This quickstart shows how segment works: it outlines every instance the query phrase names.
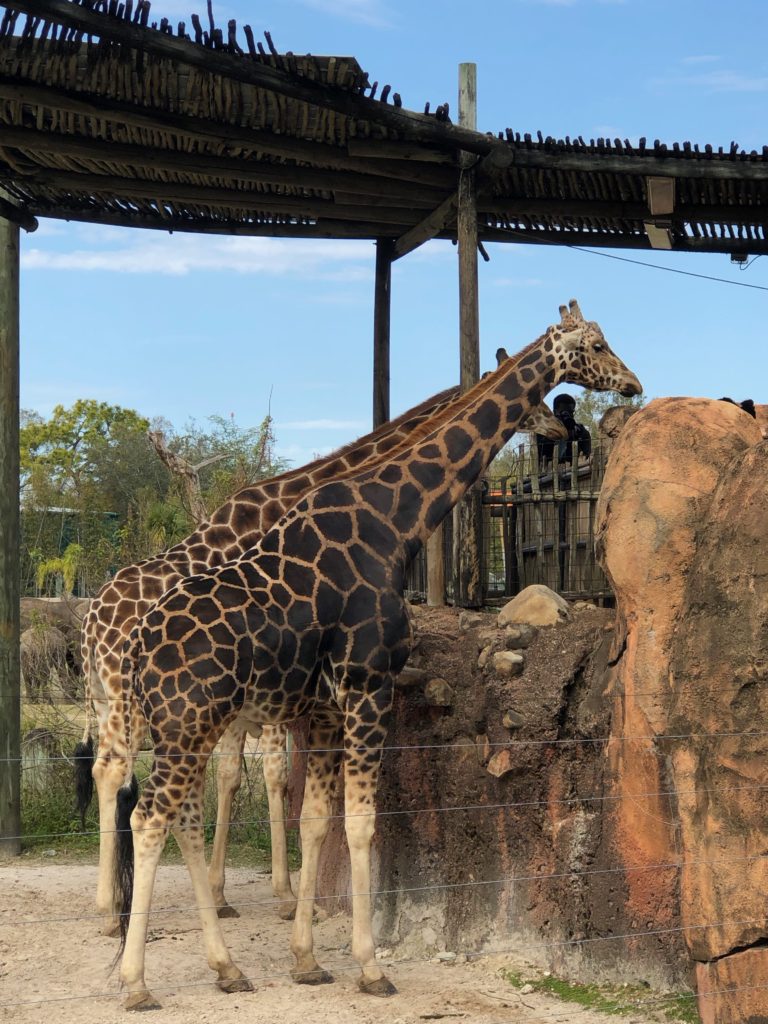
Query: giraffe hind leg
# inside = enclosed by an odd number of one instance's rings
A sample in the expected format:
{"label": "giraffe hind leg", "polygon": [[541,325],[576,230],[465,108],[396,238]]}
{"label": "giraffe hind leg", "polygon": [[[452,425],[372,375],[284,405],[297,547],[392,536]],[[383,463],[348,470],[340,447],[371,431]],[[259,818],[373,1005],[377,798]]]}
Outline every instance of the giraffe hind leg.
{"label": "giraffe hind leg", "polygon": [[224,940],[205,861],[202,821],[204,768],[199,774],[177,820],[173,826],[173,834],[181,850],[192,882],[201,922],[208,964],[218,975],[217,986],[226,993],[253,991],[253,985],[233,961]]}
{"label": "giraffe hind leg", "polygon": [[295,965],[291,972],[292,979],[300,984],[318,984],[332,982],[333,976],[318,965],[313,952],[312,923],[319,857],[323,842],[328,832],[334,786],[340,761],[341,717],[329,713],[323,717],[316,711],[310,724],[308,743],[309,753],[308,757],[305,792],[301,815],[300,831],[302,844],[302,864],[300,873],[298,898],[291,940],[291,949],[295,958]]}

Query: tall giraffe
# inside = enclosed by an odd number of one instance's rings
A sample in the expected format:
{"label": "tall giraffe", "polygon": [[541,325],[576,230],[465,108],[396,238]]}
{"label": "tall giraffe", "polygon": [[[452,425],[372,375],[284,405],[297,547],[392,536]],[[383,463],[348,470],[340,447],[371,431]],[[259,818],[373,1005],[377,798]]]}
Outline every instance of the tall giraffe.
{"label": "tall giraffe", "polygon": [[131,817],[136,880],[123,874],[124,896],[132,899],[120,977],[128,991],[126,1008],[147,1009],[157,1005],[143,980],[146,931],[157,864],[169,830],[173,831],[189,869],[201,918],[208,962],[225,992],[252,988],[226,949],[205,869],[202,827],[202,782],[206,762],[227,724],[240,714],[255,727],[310,714],[307,784],[301,819],[303,860],[291,946],[296,962],[292,975],[301,984],[333,980],[316,962],[312,946],[312,916],[319,851],[327,830],[332,786],[343,743],[345,773],[345,826],[352,867],[353,913],[352,954],[361,967],[360,990],[380,996],[396,991],[375,962],[370,905],[370,853],[377,777],[395,676],[407,661],[411,643],[410,622],[401,590],[407,563],[543,395],[562,380],[632,396],[642,391],[638,380],[610,350],[597,323],[584,320],[575,301],[561,310],[561,321],[459,399],[435,429],[431,420],[401,450],[352,475],[316,488],[283,516],[256,548],[230,563],[178,583],[156,603],[134,630],[123,663],[149,725],[156,753],[150,777]]}
{"label": "tall giraffe", "polygon": [[[117,792],[125,772],[123,721],[123,705],[132,703],[132,694],[124,691],[119,665],[123,642],[154,600],[181,579],[228,560],[254,546],[271,525],[310,489],[327,480],[337,478],[392,450],[427,418],[444,411],[459,394],[456,387],[433,396],[372,433],[311,464],[245,488],[214,512],[208,522],[162,555],[122,568],[94,599],[83,624],[82,647],[86,692],[86,721],[84,739],[76,752],[83,814],[90,798],[81,776],[91,771],[98,790],[100,822],[100,852],[96,902],[98,911],[106,917],[105,933],[119,933],[114,893],[114,827]],[[289,878],[284,818],[286,786],[286,727],[281,723],[264,728],[260,741],[270,817],[273,892],[278,900],[278,912],[284,919],[292,918],[296,902]],[[209,873],[216,907],[220,917],[239,916],[225,899],[225,857],[233,799],[241,783],[242,755],[249,727],[245,721],[233,723],[221,739],[217,777],[217,823]],[[526,428],[555,436],[562,427],[550,411],[543,405],[534,411]],[[137,752],[145,734],[144,718],[133,709],[132,722],[133,755]],[[98,752],[93,766],[86,754],[92,747],[91,705],[97,710]]]}
{"label": "tall giraffe", "polygon": [[[255,545],[267,530],[298,500],[311,489],[393,449],[424,420],[447,406],[459,393],[455,387],[435,395],[367,435],[306,466],[243,488],[212,514],[210,520],[163,554],[120,569],[95,597],[83,622],[81,647],[86,693],[86,723],[82,740],[75,752],[78,775],[78,802],[83,815],[91,797],[90,775],[96,785],[99,807],[100,844],[96,907],[105,920],[104,933],[119,934],[114,892],[114,829],[117,792],[126,773],[124,711],[131,708],[132,755],[138,751],[146,731],[143,717],[137,710],[130,691],[125,692],[119,666],[124,642],[149,606],[179,580],[234,558]],[[265,731],[261,743],[272,839],[272,884],[281,917],[290,918],[296,905],[289,878],[283,817],[287,774],[285,764],[285,727],[278,723]],[[240,761],[247,728],[226,737],[217,780],[218,819],[228,822],[233,797],[240,783]],[[224,897],[224,859],[227,829],[218,830],[211,867],[212,886],[220,916],[237,916]],[[91,758],[94,710],[99,741],[95,759]]]}

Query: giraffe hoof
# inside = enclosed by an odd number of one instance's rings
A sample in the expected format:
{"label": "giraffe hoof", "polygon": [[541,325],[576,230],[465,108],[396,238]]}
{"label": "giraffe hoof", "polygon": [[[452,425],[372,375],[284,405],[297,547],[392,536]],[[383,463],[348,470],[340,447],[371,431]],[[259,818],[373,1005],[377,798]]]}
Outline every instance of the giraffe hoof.
{"label": "giraffe hoof", "polygon": [[140,1012],[161,1009],[161,1004],[154,998],[150,992],[145,990],[145,991],[130,994],[125,1000],[124,1007],[127,1010]]}
{"label": "giraffe hoof", "polygon": [[120,927],[118,922],[114,921],[104,925],[101,930],[101,934],[107,937],[119,937],[120,933]]}
{"label": "giraffe hoof", "polygon": [[300,972],[295,969],[291,971],[291,975],[294,981],[298,984],[316,985],[333,983],[335,980],[330,973],[319,967],[310,971]]}
{"label": "giraffe hoof", "polygon": [[231,918],[239,918],[240,914],[236,909],[228,904],[225,903],[217,908],[217,915],[220,919]]}
{"label": "giraffe hoof", "polygon": [[388,997],[397,994],[397,989],[384,975],[380,978],[372,981],[368,981],[364,978],[358,979],[358,987],[363,993],[380,997]]}
{"label": "giraffe hoof", "polygon": [[287,921],[294,921],[297,904],[295,900],[293,901],[284,901],[277,904],[277,913],[280,919]]}
{"label": "giraffe hoof", "polygon": [[254,986],[246,976],[229,979],[219,979],[217,983],[218,988],[223,992],[227,994],[231,994],[241,992],[250,992],[254,991]]}

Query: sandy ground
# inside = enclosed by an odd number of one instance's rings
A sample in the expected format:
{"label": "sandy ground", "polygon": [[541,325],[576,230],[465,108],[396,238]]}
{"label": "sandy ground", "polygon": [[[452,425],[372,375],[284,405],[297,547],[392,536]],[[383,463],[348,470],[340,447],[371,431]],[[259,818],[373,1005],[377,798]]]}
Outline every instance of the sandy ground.
{"label": "sandy ground", "polygon": [[[241,919],[222,922],[234,959],[256,985],[254,993],[225,995],[211,983],[195,912],[160,912],[152,917],[147,955],[147,982],[164,1007],[141,1018],[153,1024],[275,1024],[411,1024],[442,1019],[487,1024],[580,1022],[594,1024],[618,1019],[538,994],[517,992],[501,975],[504,968],[526,971],[526,962],[497,956],[460,962],[386,960],[388,975],[400,992],[387,1000],[363,995],[356,989],[357,969],[349,954],[350,921],[342,915],[318,923],[314,932],[318,960],[335,974],[336,983],[315,988],[294,985],[288,974],[292,961],[289,951],[290,924],[280,920],[272,908],[268,876],[241,867],[227,871],[229,901],[241,907]],[[117,942],[99,935],[92,908],[96,871],[92,865],[64,864],[43,858],[30,862],[24,860],[0,866],[0,1021],[94,1024],[130,1017],[121,1006],[116,972],[108,973]],[[155,907],[189,907],[191,892],[184,866],[161,865],[155,896]],[[643,1024],[655,1017],[633,1015],[620,1018],[630,1024]]]}

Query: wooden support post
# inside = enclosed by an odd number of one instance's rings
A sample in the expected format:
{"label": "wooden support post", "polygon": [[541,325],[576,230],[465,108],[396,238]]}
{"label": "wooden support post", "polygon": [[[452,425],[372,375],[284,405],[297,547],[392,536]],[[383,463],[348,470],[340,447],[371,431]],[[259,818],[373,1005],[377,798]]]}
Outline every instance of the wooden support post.
{"label": "wooden support post", "polygon": [[390,331],[391,309],[391,269],[393,257],[394,239],[379,239],[376,243],[374,319],[373,388],[373,428],[377,428],[390,419]]}
{"label": "wooden support post", "polygon": [[433,607],[445,604],[445,575],[444,552],[444,527],[442,522],[429,538],[426,545],[427,587],[427,605]]}
{"label": "wooden support post", "polygon": [[[460,155],[460,178],[458,194],[457,219],[460,319],[460,382],[462,391],[468,390],[479,378],[478,236],[476,178],[473,166],[477,157],[463,151]],[[473,490],[455,507],[453,552],[454,572],[454,603],[461,607],[479,607],[483,601],[483,589],[481,577],[481,542],[482,508],[480,491]],[[459,67],[459,122],[462,127],[476,130],[476,64],[464,63]]]}
{"label": "wooden support post", "polygon": [[20,811],[20,732],[21,689],[19,652],[20,632],[20,525],[19,502],[19,226],[0,218],[0,854],[17,855],[20,851],[21,816]]}

